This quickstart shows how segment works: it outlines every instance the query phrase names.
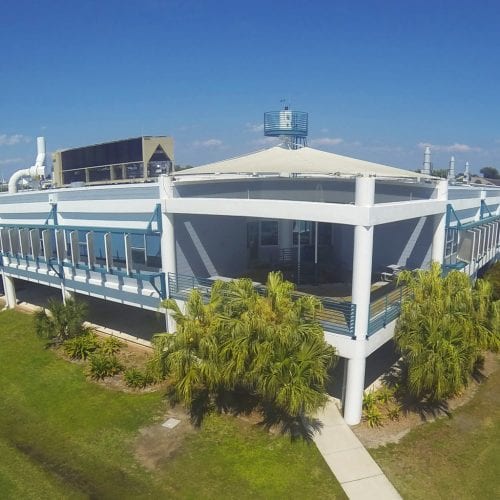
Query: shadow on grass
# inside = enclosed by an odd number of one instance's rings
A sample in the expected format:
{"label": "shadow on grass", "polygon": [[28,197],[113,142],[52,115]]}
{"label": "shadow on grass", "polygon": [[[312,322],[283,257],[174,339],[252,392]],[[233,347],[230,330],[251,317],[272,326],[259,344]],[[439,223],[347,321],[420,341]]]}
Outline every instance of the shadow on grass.
{"label": "shadow on grass", "polygon": [[[395,390],[396,399],[400,404],[404,414],[413,413],[418,414],[423,421],[433,420],[437,417],[445,415],[449,418],[453,417],[447,400],[440,400],[436,401],[425,399],[419,399],[413,396],[405,389],[406,386],[407,370],[405,365],[401,360],[394,364],[391,368],[381,379],[384,385]],[[484,367],[484,358],[479,358],[475,365],[470,378],[477,383],[482,383],[486,381],[488,377],[483,373]]]}
{"label": "shadow on grass", "polygon": [[[257,396],[250,394],[242,388],[238,388],[232,391],[221,390],[212,395],[205,389],[199,391],[193,398],[191,405],[188,409],[191,422],[195,427],[200,427],[207,415],[213,412],[235,416],[248,416],[254,413],[258,413],[262,419],[257,425],[268,431],[278,429],[281,434],[289,436],[292,441],[301,440],[311,442],[315,434],[322,429],[322,423],[317,419],[305,415],[291,416],[271,402],[262,402]],[[175,406],[179,402],[171,392],[167,396],[171,405]]]}

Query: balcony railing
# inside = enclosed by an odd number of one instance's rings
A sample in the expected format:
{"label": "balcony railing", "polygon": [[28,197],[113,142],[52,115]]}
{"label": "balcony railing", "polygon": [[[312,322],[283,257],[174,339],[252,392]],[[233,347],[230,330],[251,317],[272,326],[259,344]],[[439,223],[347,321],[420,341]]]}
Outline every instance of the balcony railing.
{"label": "balcony railing", "polygon": [[[318,315],[318,319],[325,331],[354,337],[355,316],[356,306],[349,302],[338,299],[317,297],[321,302],[323,307]],[[210,297],[211,289],[215,281],[209,278],[201,278],[193,276],[170,273],[168,275],[168,297],[182,300],[186,300],[192,290],[197,289],[207,301]],[[266,286],[258,285],[254,287],[259,294],[266,295]],[[295,292],[294,297],[299,298],[302,294]]]}
{"label": "balcony railing", "polygon": [[369,337],[397,318],[401,311],[402,302],[406,299],[410,297],[410,292],[408,288],[401,286],[392,291],[371,303],[370,305],[369,318],[369,323],[367,337]]}

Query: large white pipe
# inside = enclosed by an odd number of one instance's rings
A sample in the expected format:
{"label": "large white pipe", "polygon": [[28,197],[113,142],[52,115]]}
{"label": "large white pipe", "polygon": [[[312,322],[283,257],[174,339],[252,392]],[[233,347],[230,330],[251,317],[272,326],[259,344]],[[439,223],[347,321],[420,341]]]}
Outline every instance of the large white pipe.
{"label": "large white pipe", "polygon": [[8,185],[8,193],[16,193],[18,189],[17,185],[20,179],[24,177],[35,177],[46,176],[46,168],[44,164],[46,155],[45,138],[43,137],[37,137],[37,156],[34,165],[26,169],[18,170],[10,177]]}

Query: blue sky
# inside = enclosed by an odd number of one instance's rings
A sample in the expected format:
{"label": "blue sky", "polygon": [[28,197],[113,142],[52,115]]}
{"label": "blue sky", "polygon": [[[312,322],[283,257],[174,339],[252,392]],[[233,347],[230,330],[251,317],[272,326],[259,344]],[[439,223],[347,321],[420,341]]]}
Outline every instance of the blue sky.
{"label": "blue sky", "polygon": [[453,153],[460,171],[467,159],[475,172],[487,164],[500,168],[500,1],[404,1],[381,0],[363,1],[263,1],[57,0],[2,0],[0,8],[0,169],[4,176],[34,162],[37,134],[46,136],[48,151],[139,135],[171,135],[175,138],[177,164],[200,164],[266,147],[261,128],[263,112],[280,108],[280,100],[286,97],[292,108],[310,112],[310,144],[321,149],[411,169],[421,167],[423,144],[433,144],[433,166],[444,169]]}

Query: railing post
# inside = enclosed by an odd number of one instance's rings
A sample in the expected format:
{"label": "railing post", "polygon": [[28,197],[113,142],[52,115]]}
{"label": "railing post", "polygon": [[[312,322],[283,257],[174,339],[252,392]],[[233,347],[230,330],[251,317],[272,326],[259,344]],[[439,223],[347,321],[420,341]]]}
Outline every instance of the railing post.
{"label": "railing post", "polygon": [[387,320],[388,302],[388,294],[386,294],[385,297],[385,303],[384,320],[384,328],[387,324]]}

